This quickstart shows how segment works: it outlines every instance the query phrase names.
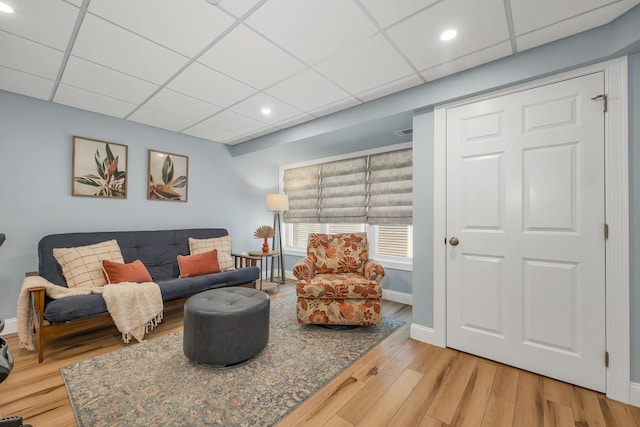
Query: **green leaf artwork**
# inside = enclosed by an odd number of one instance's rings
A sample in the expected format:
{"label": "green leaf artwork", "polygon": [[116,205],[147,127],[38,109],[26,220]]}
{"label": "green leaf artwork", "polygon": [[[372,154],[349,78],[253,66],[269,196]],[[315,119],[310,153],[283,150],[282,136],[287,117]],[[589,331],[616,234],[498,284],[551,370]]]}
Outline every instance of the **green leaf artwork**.
{"label": "green leaf artwork", "polygon": [[[74,158],[73,195],[96,196],[114,198],[126,198],[127,172],[118,164],[124,164],[126,169],[126,146],[118,144],[112,144],[104,142],[74,137]],[[119,162],[122,154],[125,158],[123,163]],[[89,172],[91,167],[93,163],[94,172]],[[91,153],[95,147],[95,152]]]}
{"label": "green leaf artwork", "polygon": [[[187,173],[187,167],[188,161],[187,157],[171,154],[157,152],[150,150],[149,161],[149,176],[148,199],[152,200],[187,201],[187,186],[188,182]],[[161,176],[161,182],[155,181],[153,172],[156,172],[155,176]],[[180,188],[180,192],[175,190]]]}

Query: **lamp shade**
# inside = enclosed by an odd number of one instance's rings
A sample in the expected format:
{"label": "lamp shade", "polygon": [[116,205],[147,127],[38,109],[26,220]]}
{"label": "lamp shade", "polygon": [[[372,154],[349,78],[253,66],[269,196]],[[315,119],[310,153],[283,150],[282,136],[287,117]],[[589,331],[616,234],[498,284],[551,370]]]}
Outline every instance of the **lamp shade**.
{"label": "lamp shade", "polygon": [[285,194],[268,194],[266,200],[266,209],[272,211],[284,211],[289,209],[289,205],[288,196]]}

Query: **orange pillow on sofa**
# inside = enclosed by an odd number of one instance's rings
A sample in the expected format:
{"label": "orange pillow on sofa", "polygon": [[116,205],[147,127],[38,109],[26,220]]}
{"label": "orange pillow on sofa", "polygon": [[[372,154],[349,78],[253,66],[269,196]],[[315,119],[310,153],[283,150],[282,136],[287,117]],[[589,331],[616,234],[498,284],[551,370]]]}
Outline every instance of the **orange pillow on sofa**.
{"label": "orange pillow on sofa", "polygon": [[213,250],[199,254],[187,256],[183,256],[179,255],[177,258],[180,270],[180,278],[186,278],[209,274],[216,273],[221,271],[218,260],[217,254],[217,250]]}
{"label": "orange pillow on sofa", "polygon": [[145,266],[140,260],[136,260],[131,263],[125,264],[103,259],[103,272],[107,283],[114,284],[125,282],[135,282],[140,283],[153,281],[148,271]]}

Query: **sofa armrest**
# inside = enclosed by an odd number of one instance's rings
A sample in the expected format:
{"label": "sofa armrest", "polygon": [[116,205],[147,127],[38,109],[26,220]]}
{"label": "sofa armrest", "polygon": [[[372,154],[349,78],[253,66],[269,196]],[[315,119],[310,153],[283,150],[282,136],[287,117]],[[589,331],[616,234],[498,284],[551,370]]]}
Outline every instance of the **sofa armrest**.
{"label": "sofa armrest", "polygon": [[257,266],[258,260],[261,258],[256,257],[252,257],[247,255],[234,253],[232,255],[234,259],[234,267],[237,268],[253,267]]}
{"label": "sofa armrest", "polygon": [[315,274],[314,269],[313,263],[307,258],[301,258],[295,265],[293,269],[293,274],[298,280],[309,279],[313,278]]}
{"label": "sofa armrest", "polygon": [[370,280],[381,281],[384,276],[385,276],[385,272],[384,268],[381,264],[374,260],[368,259],[364,264],[364,274],[365,278]]}

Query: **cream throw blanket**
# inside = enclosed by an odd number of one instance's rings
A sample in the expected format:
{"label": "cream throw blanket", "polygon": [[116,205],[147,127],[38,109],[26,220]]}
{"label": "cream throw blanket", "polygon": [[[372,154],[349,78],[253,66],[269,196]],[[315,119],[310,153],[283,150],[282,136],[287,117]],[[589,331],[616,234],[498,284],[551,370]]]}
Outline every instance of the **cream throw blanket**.
{"label": "cream throw blanket", "polygon": [[[33,331],[35,324],[34,309],[30,301],[29,288],[42,287],[50,298],[58,299],[70,296],[85,295],[96,293],[102,293],[110,313],[118,329],[123,335],[123,342],[128,343],[132,336],[141,342],[145,333],[157,325],[163,318],[163,306],[161,294],[158,285],[150,281],[144,284],[130,283],[87,288],[68,288],[54,284],[40,276],[32,276],[24,278],[18,300],[17,309],[17,330],[20,347],[32,351],[36,349],[33,343]],[[115,294],[122,294],[122,296],[112,296]]]}

